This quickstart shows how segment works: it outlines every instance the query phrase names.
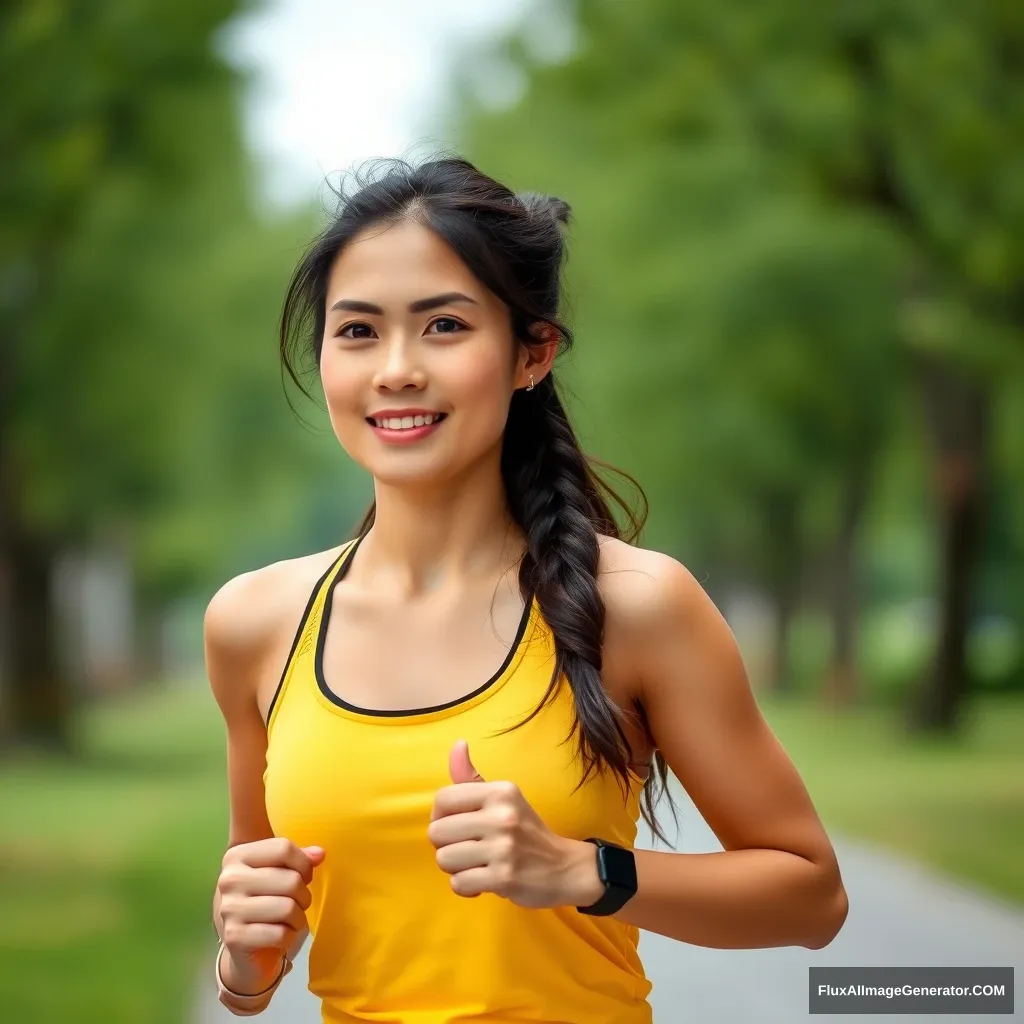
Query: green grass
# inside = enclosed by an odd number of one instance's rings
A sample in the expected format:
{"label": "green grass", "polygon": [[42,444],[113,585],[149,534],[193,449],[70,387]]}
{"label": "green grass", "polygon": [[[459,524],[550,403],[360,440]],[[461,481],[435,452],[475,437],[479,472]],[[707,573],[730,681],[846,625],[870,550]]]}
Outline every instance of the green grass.
{"label": "green grass", "polygon": [[803,701],[793,705],[765,701],[765,715],[798,768],[827,827],[890,847],[1015,903],[1024,903],[1024,873],[1020,869],[1024,838],[1024,697],[979,698],[960,736],[950,739],[910,739],[892,710],[866,709],[835,716]]}
{"label": "green grass", "polygon": [[0,764],[0,816],[4,823],[0,852],[0,999],[5,1021],[89,1024],[181,1024],[186,1019],[197,970],[216,948],[208,911],[227,829],[222,727],[209,691],[192,686],[135,695],[132,699],[87,713],[81,721],[82,756],[76,760],[21,759]]}

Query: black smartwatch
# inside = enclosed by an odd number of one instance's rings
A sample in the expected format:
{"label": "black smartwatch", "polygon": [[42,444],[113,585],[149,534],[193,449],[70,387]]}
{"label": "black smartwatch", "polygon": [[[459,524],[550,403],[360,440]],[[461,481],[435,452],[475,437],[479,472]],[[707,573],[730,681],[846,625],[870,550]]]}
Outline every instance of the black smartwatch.
{"label": "black smartwatch", "polygon": [[588,907],[576,907],[580,913],[597,916],[606,916],[615,913],[633,897],[637,890],[637,879],[634,853],[630,850],[593,837],[585,841],[592,843],[596,847],[597,863],[599,877],[606,891],[595,903]]}

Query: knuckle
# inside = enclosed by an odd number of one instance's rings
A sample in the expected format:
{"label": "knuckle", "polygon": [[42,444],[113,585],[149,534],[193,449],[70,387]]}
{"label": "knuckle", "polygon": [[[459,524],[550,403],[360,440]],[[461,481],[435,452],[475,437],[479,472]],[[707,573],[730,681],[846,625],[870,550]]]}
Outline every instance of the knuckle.
{"label": "knuckle", "polygon": [[496,792],[502,799],[511,801],[518,797],[519,793],[519,788],[514,782],[508,781],[500,781],[494,784],[496,788]]}
{"label": "knuckle", "polygon": [[239,900],[235,895],[230,893],[222,897],[220,905],[220,915],[225,924],[232,922],[239,917]]}
{"label": "knuckle", "polygon": [[294,911],[296,906],[296,901],[291,895],[286,896],[279,896],[274,899],[273,908],[269,917],[269,923],[278,924],[285,922]]}
{"label": "knuckle", "polygon": [[493,882],[493,887],[495,894],[503,896],[508,896],[512,891],[514,884],[514,873],[510,865],[497,865],[494,871]]}
{"label": "knuckle", "polygon": [[491,813],[492,821],[495,827],[501,830],[510,830],[515,828],[519,822],[519,815],[517,810],[513,805],[504,803],[495,806]]}
{"label": "knuckle", "polygon": [[512,837],[508,835],[502,835],[497,838],[495,851],[497,860],[504,864],[510,864],[513,862],[516,850],[516,845]]}
{"label": "knuckle", "polygon": [[222,871],[219,878],[218,885],[222,893],[228,893],[238,891],[241,887],[243,879],[245,878],[246,872],[243,866],[237,863],[229,863]]}
{"label": "knuckle", "polygon": [[274,837],[266,841],[269,845],[274,854],[284,859],[290,854],[294,847],[293,843],[285,837]]}
{"label": "knuckle", "polygon": [[237,847],[229,847],[222,856],[221,866],[222,872],[237,860],[239,855]]}

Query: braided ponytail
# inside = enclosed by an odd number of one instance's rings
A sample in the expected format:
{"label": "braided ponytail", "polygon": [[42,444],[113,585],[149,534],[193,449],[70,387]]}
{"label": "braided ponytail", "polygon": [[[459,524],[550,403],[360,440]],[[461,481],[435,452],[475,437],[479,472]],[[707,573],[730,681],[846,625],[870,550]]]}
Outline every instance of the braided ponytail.
{"label": "braided ponytail", "polygon": [[[641,706],[624,713],[608,695],[601,680],[605,611],[598,584],[599,534],[632,542],[638,535],[644,521],[595,471],[602,463],[583,454],[558,394],[553,374],[547,375],[531,392],[514,392],[503,440],[501,467],[511,515],[526,537],[528,547],[519,570],[519,585],[525,599],[535,598],[555,640],[556,664],[545,697],[521,725],[539,713],[564,683],[571,688],[576,717],[572,731],[584,769],[580,784],[594,772],[609,769],[625,787],[629,785],[631,754],[623,718],[634,710],[643,719]],[[280,341],[283,366],[298,383],[293,364],[296,334],[307,335],[305,355],[318,365],[325,323],[327,279],[340,251],[365,228],[407,217],[416,218],[442,238],[482,283],[508,306],[513,337],[519,345],[537,344],[531,329],[540,322],[556,328],[566,349],[573,343],[570,331],[557,320],[564,246],[561,228],[570,219],[570,207],[561,200],[535,193],[515,194],[462,159],[440,159],[414,167],[400,160],[375,163],[352,195],[340,195],[340,212],[306,253],[293,276],[282,315]],[[645,783],[641,813],[656,836],[665,838],[653,815],[656,800],[667,792],[668,767],[658,751],[653,769]],[[608,500],[624,512],[629,528],[621,532]],[[373,524],[376,509],[371,506],[357,532],[363,536]],[[383,165],[383,176],[371,177]]]}
{"label": "braided ponytail", "polygon": [[[608,695],[601,678],[605,609],[597,581],[599,554],[598,534],[619,538],[621,533],[601,490],[629,512],[628,506],[596,475],[578,442],[556,388],[553,374],[549,374],[531,393],[516,392],[511,405],[502,454],[502,471],[513,519],[526,535],[527,550],[520,566],[519,581],[523,595],[534,596],[555,640],[556,662],[546,696],[521,725],[533,718],[551,700],[564,680],[571,688],[575,710],[574,737],[584,771],[580,784],[593,772],[607,766],[627,787],[632,754],[623,727],[624,713]],[[654,807],[667,782],[668,768],[660,752],[656,752],[654,769],[645,783],[642,810],[645,821],[659,838],[665,838],[655,818]],[[642,520],[630,514],[632,541],[642,526]]]}

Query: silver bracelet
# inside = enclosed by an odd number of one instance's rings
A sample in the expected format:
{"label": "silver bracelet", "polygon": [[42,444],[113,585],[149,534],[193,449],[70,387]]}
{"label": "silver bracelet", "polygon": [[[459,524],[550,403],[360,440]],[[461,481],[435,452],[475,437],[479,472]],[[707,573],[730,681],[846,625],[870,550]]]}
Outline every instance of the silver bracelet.
{"label": "silver bracelet", "polygon": [[216,982],[221,1001],[225,1003],[224,996],[229,997],[232,1002],[229,1008],[235,1009],[250,1010],[254,1013],[260,1012],[265,1006],[265,1001],[273,992],[292,968],[292,963],[285,952],[282,956],[281,968],[277,976],[270,986],[259,993],[245,994],[236,992],[227,987],[223,980],[221,972],[221,957],[225,947],[222,940],[218,948],[215,960],[215,972]]}

